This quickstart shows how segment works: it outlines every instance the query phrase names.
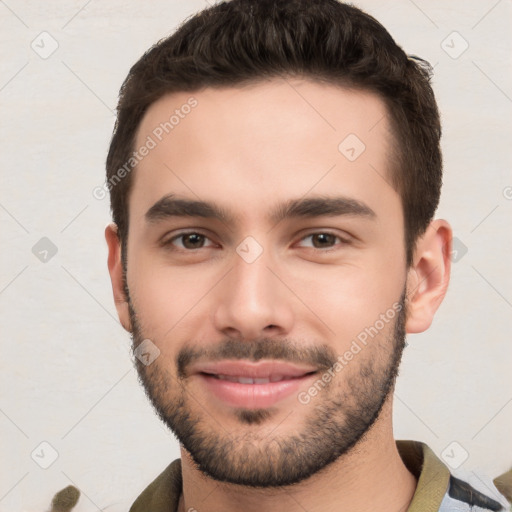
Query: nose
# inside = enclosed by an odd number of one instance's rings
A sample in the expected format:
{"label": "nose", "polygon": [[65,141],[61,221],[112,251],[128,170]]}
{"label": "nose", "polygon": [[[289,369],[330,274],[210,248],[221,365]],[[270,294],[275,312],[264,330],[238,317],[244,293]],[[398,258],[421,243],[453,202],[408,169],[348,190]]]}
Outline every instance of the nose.
{"label": "nose", "polygon": [[215,289],[214,325],[217,330],[227,337],[244,340],[251,340],[264,337],[285,336],[289,334],[292,328],[294,317],[291,292],[285,286],[274,269],[270,258],[264,250],[257,260],[249,263],[235,253],[233,260],[233,267]]}

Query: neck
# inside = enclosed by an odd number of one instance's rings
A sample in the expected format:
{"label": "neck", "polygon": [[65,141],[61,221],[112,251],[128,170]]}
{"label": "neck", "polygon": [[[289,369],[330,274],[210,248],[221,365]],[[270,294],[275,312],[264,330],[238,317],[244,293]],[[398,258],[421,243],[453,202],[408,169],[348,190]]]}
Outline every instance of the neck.
{"label": "neck", "polygon": [[229,512],[233,511],[256,512],[263,510],[270,512],[283,510],[284,504],[289,512],[318,511],[327,512],[345,510],[353,512],[361,512],[374,509],[384,512],[406,512],[414,494],[417,482],[414,476],[408,471],[399,455],[393,435],[391,413],[391,399],[384,406],[378,419],[372,427],[354,448],[322,471],[302,482],[292,486],[269,489],[259,489],[218,482],[204,475],[196,468],[188,452],[182,448],[182,461],[183,493],[180,500],[179,511],[197,510],[201,512]]}

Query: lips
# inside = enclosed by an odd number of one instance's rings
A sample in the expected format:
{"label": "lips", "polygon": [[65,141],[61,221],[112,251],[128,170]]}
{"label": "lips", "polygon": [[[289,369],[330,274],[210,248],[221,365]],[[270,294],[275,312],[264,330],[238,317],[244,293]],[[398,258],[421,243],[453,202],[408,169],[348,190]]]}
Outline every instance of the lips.
{"label": "lips", "polygon": [[282,400],[291,395],[298,392],[300,387],[317,372],[317,368],[303,365],[298,365],[277,361],[261,361],[256,363],[248,361],[221,361],[194,365],[191,374],[197,376],[207,393],[229,406],[248,409],[265,408],[275,405]]}
{"label": "lips", "polygon": [[237,382],[243,384],[267,384],[271,382],[277,382],[288,379],[287,377],[280,375],[273,375],[267,378],[256,378],[249,377],[228,375],[218,374],[212,374],[211,376],[220,380],[224,380],[232,382]]}
{"label": "lips", "polygon": [[191,370],[191,373],[203,373],[216,376],[235,377],[244,377],[254,379],[268,379],[274,381],[292,378],[301,377],[308,373],[317,371],[317,368],[305,365],[299,365],[278,361],[259,361],[259,362],[224,360],[226,361],[213,362],[194,365]]}

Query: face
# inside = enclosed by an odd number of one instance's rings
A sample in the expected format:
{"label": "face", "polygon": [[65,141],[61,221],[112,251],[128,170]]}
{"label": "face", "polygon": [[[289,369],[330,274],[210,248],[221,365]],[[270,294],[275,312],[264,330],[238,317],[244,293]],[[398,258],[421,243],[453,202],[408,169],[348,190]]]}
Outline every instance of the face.
{"label": "face", "polygon": [[[149,364],[137,360],[137,370],[151,402],[200,469],[217,480],[253,486],[277,486],[302,481],[350,451],[375,422],[385,401],[389,400],[404,344],[406,270],[403,217],[399,195],[388,183],[393,163],[392,143],[384,103],[372,94],[306,81],[277,79],[247,87],[172,94],[151,105],[140,125],[135,146],[141,147],[151,139],[156,143],[136,167],[129,203],[129,233],[126,258],[126,285],[134,349],[144,342],[157,357]],[[178,110],[179,119],[166,134],[160,127]]]}

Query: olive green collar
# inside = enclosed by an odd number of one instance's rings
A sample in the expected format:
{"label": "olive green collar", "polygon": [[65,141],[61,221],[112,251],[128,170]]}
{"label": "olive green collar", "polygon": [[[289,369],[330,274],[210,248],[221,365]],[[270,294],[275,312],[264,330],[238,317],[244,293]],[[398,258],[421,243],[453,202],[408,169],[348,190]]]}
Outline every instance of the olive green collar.
{"label": "olive green collar", "polygon": [[396,440],[397,448],[402,459],[407,468],[418,480],[416,489],[407,512],[438,512],[444,496],[448,489],[450,476],[449,470],[435,454],[425,443],[409,440]]}
{"label": "olive green collar", "polygon": [[[448,488],[450,475],[449,470],[426,444],[421,442],[408,440],[397,440],[396,444],[400,455],[407,468],[418,480],[417,487],[407,512],[438,512],[441,503]],[[177,509],[182,489],[181,459],[176,459],[148,486],[136,500],[130,509],[130,512],[173,512]]]}

